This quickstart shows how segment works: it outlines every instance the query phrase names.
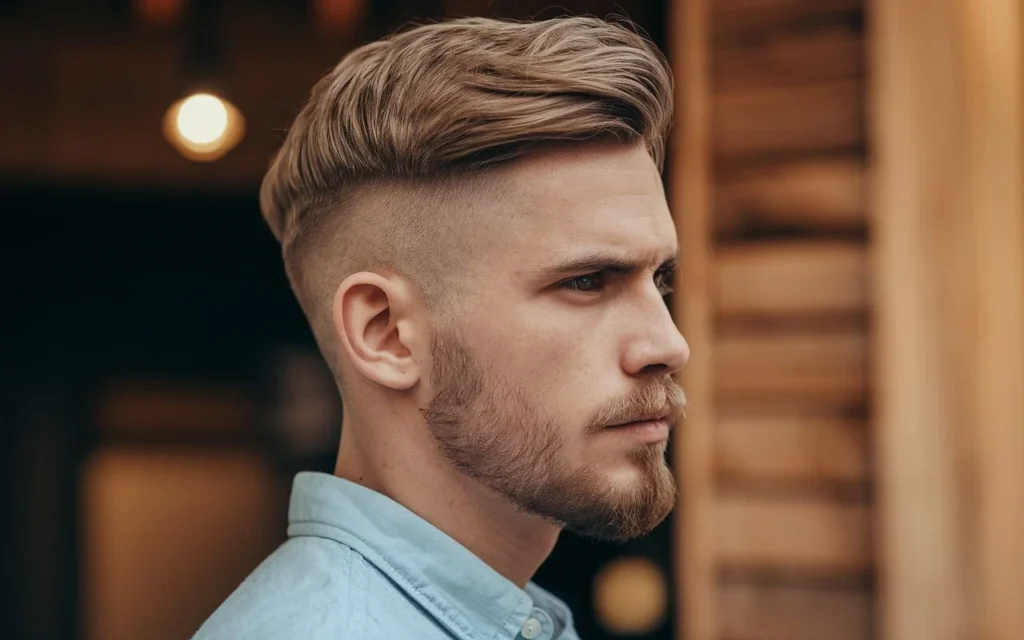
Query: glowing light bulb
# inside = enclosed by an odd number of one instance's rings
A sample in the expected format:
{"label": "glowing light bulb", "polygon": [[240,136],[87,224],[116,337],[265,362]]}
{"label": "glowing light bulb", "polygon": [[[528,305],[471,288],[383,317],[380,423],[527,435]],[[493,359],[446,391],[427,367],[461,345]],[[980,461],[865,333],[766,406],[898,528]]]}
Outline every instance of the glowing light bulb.
{"label": "glowing light bulb", "polygon": [[244,130],[244,119],[239,111],[228,101],[210,93],[194,93],[172,105],[164,117],[164,131],[167,138],[185,157],[195,161],[211,161],[222,157],[241,140]]}
{"label": "glowing light bulb", "polygon": [[210,94],[193,94],[183,101],[177,113],[176,124],[179,132],[184,139],[198,145],[211,144],[224,135],[228,126],[228,112],[222,100]]}

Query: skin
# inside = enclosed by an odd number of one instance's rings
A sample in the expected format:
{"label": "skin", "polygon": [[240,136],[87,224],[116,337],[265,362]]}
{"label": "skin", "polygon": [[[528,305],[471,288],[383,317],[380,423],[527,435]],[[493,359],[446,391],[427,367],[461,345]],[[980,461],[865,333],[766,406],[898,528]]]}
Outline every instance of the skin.
{"label": "skin", "polygon": [[[470,284],[458,313],[444,320],[433,316],[407,281],[392,273],[359,272],[346,278],[336,290],[332,312],[334,330],[354,383],[349,385],[336,474],[390,496],[458,541],[515,584],[523,587],[550,553],[563,527],[603,538],[624,539],[647,533],[667,515],[675,501],[674,483],[664,459],[666,441],[647,442],[607,426],[626,422],[649,410],[672,409],[674,422],[686,400],[671,376],[686,364],[690,351],[662,299],[673,279],[665,264],[677,253],[676,234],[657,168],[642,146],[591,144],[552,149],[523,158],[505,169],[519,187],[513,209],[519,213],[482,228],[476,238],[487,258],[471,265]],[[596,254],[635,262],[635,270],[622,273],[600,272],[601,264],[554,273],[552,266]]]}

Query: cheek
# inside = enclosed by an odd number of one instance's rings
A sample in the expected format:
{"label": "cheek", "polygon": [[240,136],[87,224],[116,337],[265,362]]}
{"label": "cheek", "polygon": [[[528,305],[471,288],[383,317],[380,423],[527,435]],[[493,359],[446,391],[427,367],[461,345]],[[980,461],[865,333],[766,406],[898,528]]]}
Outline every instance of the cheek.
{"label": "cheek", "polygon": [[497,329],[490,340],[488,349],[492,354],[492,362],[518,380],[536,388],[560,388],[572,383],[578,379],[590,377],[596,368],[599,357],[597,353],[598,342],[586,333],[564,323],[541,322],[539,318],[525,318],[522,322],[510,323]]}
{"label": "cheek", "polygon": [[584,401],[612,375],[617,365],[615,344],[613,338],[602,331],[599,322],[581,321],[578,316],[549,324],[542,329],[534,329],[537,348],[532,375],[545,384],[580,401]]}
{"label": "cheek", "polygon": [[507,299],[489,296],[488,303],[474,306],[480,311],[471,318],[479,356],[484,359],[488,370],[521,388],[530,404],[547,409],[550,415],[575,420],[583,413],[592,412],[605,398],[594,398],[596,391],[609,386],[608,382],[618,367],[616,344],[607,310],[596,308],[575,307],[546,298],[535,304],[510,305]]}
{"label": "cheek", "polygon": [[567,433],[582,430],[600,407],[609,400],[600,396],[600,390],[607,387],[608,371],[592,340],[586,340],[580,335],[553,330],[545,332],[534,327],[517,333],[515,346],[498,347],[492,361],[508,382],[512,381],[523,393],[528,403],[544,415],[553,420]]}

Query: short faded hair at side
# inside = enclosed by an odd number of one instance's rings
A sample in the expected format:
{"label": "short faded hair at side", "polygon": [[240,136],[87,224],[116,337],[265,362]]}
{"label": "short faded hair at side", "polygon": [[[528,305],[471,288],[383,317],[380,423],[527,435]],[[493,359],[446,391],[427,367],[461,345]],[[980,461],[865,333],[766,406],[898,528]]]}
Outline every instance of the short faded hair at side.
{"label": "short faded hair at side", "polygon": [[568,17],[538,22],[467,18],[416,26],[354,50],[316,84],[264,178],[260,195],[262,213],[280,243],[288,277],[329,364],[336,367],[330,313],[334,292],[344,278],[357,271],[387,268],[409,280],[430,307],[439,311],[458,296],[460,275],[476,256],[466,234],[486,226],[491,204],[509,197],[516,186],[501,179],[500,167],[545,144],[604,139],[643,145],[661,168],[672,111],[672,77],[663,53],[625,21],[612,22],[591,17]]}

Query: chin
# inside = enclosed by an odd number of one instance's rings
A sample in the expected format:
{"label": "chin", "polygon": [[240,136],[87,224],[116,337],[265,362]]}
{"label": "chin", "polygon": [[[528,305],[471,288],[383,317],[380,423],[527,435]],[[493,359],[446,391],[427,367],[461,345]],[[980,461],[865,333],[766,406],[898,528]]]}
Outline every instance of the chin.
{"label": "chin", "polygon": [[607,470],[605,474],[609,487],[614,491],[621,492],[637,488],[647,482],[647,478],[649,470],[643,469],[632,463],[623,463]]}
{"label": "chin", "polygon": [[623,457],[607,461],[605,468],[607,477],[616,481],[640,480],[653,474],[662,474],[668,466],[665,456],[666,446],[664,442],[656,445],[646,445],[631,452]]}

